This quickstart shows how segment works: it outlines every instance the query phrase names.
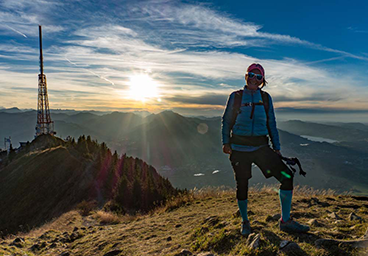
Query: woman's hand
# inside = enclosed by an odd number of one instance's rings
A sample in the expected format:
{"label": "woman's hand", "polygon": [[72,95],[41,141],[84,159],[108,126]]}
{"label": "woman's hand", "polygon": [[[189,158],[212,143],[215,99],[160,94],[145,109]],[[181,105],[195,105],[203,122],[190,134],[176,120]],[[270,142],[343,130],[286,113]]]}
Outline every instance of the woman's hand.
{"label": "woman's hand", "polygon": [[227,154],[231,154],[232,152],[232,150],[230,144],[224,144],[222,150],[223,148],[223,153]]}

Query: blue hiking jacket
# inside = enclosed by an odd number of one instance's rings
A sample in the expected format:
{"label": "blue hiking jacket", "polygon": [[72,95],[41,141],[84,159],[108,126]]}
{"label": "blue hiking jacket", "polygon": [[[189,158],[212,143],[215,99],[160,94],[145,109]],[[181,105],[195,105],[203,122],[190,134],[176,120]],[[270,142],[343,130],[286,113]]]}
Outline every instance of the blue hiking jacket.
{"label": "blue hiking jacket", "polygon": [[[250,119],[252,108],[253,107],[246,103],[256,103],[263,102],[260,88],[255,91],[249,90],[245,85],[241,103],[240,112],[232,129],[232,134],[243,136],[261,136],[268,135],[271,139],[273,150],[280,150],[280,145],[278,131],[276,127],[276,123],[273,105],[271,96],[269,96],[269,110],[268,110],[270,133],[267,128],[267,116],[263,105],[255,105],[253,119]],[[235,96],[235,92],[230,94],[227,103],[226,108],[222,117],[222,143],[226,144],[230,143],[230,127],[232,119]]]}

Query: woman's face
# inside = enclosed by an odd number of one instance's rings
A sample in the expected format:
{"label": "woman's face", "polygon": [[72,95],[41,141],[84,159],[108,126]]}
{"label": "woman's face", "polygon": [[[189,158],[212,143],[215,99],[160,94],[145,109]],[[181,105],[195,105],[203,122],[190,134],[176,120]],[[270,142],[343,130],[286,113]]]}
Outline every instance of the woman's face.
{"label": "woman's face", "polygon": [[[254,76],[251,80],[248,75],[247,73],[245,76],[245,79],[247,83],[248,89],[253,90],[257,90],[259,86],[263,83],[263,79],[260,81],[256,79],[256,76]],[[255,74],[261,74],[261,73],[258,69],[254,69],[248,72],[251,72]]]}

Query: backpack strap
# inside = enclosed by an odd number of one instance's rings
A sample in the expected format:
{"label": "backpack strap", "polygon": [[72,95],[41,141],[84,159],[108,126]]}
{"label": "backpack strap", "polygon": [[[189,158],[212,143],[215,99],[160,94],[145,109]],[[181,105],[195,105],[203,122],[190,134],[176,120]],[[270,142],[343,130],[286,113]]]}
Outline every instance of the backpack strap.
{"label": "backpack strap", "polygon": [[230,130],[232,129],[236,121],[237,117],[240,112],[241,103],[243,94],[243,90],[239,90],[234,92],[235,96],[234,100],[233,107],[232,119],[230,125]]}
{"label": "backpack strap", "polygon": [[269,113],[268,115],[269,109],[269,94],[266,92],[262,90],[261,89],[261,94],[264,107],[266,114],[267,120],[266,125],[267,123],[267,128],[270,135],[269,119]]}
{"label": "backpack strap", "polygon": [[268,121],[269,102],[269,94],[266,92],[262,90],[261,89],[261,94],[264,107],[266,112],[267,118]]}

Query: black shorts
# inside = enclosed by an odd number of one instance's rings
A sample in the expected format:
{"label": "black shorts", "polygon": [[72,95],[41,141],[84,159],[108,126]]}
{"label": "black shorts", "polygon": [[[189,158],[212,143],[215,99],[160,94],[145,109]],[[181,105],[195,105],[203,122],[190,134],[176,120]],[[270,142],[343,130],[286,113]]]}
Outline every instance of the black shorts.
{"label": "black shorts", "polygon": [[268,146],[264,146],[255,151],[251,152],[232,151],[230,158],[231,163],[234,170],[236,180],[243,179],[250,179],[252,176],[252,163],[256,164],[262,172],[266,178],[274,177],[281,182],[286,178],[293,178],[293,174],[291,170],[285,164],[277,153]]}

